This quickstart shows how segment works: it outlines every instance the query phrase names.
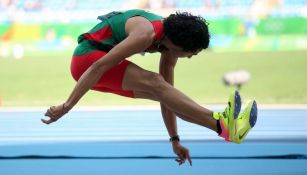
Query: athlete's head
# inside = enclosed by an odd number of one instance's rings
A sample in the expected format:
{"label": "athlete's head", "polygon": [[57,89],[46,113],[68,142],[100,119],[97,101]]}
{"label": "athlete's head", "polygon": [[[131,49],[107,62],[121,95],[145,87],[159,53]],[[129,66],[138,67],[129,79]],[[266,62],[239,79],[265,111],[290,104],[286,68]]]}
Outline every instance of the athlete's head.
{"label": "athlete's head", "polygon": [[[187,12],[177,12],[171,15],[164,19],[163,24],[165,37],[169,40],[176,46],[182,49],[183,52],[190,53],[197,53],[202,50],[208,48],[210,36],[208,29],[208,25],[205,19],[199,16],[195,16]],[[166,45],[163,46],[167,47]]]}

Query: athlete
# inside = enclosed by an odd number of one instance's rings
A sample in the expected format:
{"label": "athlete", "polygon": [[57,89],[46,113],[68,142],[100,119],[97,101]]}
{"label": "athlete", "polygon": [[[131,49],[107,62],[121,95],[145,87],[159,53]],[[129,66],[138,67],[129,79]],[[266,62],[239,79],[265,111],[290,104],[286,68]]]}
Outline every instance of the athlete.
{"label": "athlete", "polygon": [[[178,156],[177,161],[181,166],[187,159],[192,166],[192,161],[188,149],[181,144],[177,131],[176,115],[186,121],[203,126],[217,132],[219,136],[230,142],[241,143],[245,138],[247,134],[256,123],[257,115],[257,106],[255,101],[251,101],[241,114],[241,98],[237,90],[231,93],[226,109],[222,112],[214,112],[201,106],[181,92],[173,87],[174,81],[174,70],[178,58],[190,58],[208,47],[210,37],[207,22],[202,17],[193,15],[186,12],[177,12],[165,18],[143,10],[136,9],[122,12],[114,12],[98,17],[100,21],[97,25],[88,32],[79,36],[78,41],[78,45],[74,51],[71,63],[71,72],[73,77],[77,82],[73,90],[67,100],[63,103],[57,106],[50,107],[45,114],[48,118],[41,121],[47,124],[55,122],[72,109],[82,97],[87,92],[91,89],[102,92],[107,92],[131,98],[138,98],[154,100],[160,102],[162,115],[171,141],[174,153]],[[145,52],[161,52],[159,73],[152,72],[144,69],[125,59],[135,54]]]}

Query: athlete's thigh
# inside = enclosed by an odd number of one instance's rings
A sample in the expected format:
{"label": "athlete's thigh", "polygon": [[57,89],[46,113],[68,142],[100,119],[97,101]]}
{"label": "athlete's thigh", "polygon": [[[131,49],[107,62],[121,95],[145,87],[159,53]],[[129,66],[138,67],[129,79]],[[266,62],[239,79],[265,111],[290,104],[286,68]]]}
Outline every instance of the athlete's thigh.
{"label": "athlete's thigh", "polygon": [[131,90],[135,92],[141,92],[145,94],[148,94],[148,90],[151,83],[152,77],[157,76],[157,73],[152,72],[144,69],[140,67],[133,63],[130,63],[127,67],[125,72],[123,80],[122,87],[125,90]]}

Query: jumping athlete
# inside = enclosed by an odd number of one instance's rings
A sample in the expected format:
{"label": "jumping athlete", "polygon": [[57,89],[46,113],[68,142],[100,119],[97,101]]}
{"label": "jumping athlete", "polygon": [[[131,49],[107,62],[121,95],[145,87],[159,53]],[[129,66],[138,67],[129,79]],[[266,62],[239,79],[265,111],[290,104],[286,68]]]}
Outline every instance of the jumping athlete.
{"label": "jumping athlete", "polygon": [[[249,102],[247,106],[241,114],[241,97],[237,91],[232,92],[229,98],[227,106],[223,112],[214,112],[199,105],[180,91],[173,87],[174,79],[174,71],[177,60],[182,57],[190,58],[204,49],[208,48],[210,35],[209,34],[207,22],[202,17],[193,15],[186,12],[177,12],[165,18],[155,14],[142,10],[135,9],[122,12],[114,12],[98,17],[100,21],[97,25],[88,32],[79,36],[78,41],[78,45],[74,51],[71,63],[71,72],[73,77],[77,82],[75,87],[68,98],[64,103],[57,106],[53,106],[48,109],[45,115],[49,119],[42,119],[42,122],[49,124],[56,121],[73,108],[85,93],[91,89],[96,91],[113,93],[119,95],[132,98],[138,98],[154,100],[160,102],[162,114],[172,145],[174,153],[178,156],[177,162],[181,165],[187,160],[192,164],[188,149],[181,145],[177,130],[176,116],[186,121],[203,126],[217,132],[219,136],[230,142],[241,143],[245,138],[247,134],[256,123],[257,115],[257,105],[255,101]],[[135,54],[143,52],[157,52],[161,53],[159,73],[152,72],[144,69],[125,59]]]}

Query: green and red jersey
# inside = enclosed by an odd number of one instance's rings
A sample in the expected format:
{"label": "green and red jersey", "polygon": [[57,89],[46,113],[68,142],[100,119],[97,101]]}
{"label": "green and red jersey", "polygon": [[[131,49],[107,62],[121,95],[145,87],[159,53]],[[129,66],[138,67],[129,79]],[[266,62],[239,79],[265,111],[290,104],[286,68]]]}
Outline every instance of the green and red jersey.
{"label": "green and red jersey", "polygon": [[[162,21],[163,17],[143,10],[136,9],[134,10],[130,10],[122,12],[112,12],[106,15],[99,16],[98,19],[102,21],[94,27],[90,31],[79,36],[78,43],[82,43],[85,42],[90,44],[94,47],[100,50],[107,52],[113,48],[116,45],[122,41],[127,37],[125,30],[125,24],[129,18],[137,16],[141,16],[147,19],[152,23],[156,36],[156,40],[160,40],[163,36],[163,25]],[[152,46],[148,47],[144,52],[158,52],[158,48],[152,45]]]}

